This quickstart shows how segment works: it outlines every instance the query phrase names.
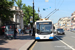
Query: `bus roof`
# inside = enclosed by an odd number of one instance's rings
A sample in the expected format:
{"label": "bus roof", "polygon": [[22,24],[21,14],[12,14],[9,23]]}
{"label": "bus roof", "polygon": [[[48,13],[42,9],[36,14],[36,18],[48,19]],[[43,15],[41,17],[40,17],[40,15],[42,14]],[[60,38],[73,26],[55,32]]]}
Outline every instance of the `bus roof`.
{"label": "bus roof", "polygon": [[37,22],[53,22],[51,20],[45,19],[41,19],[39,20],[35,21]]}

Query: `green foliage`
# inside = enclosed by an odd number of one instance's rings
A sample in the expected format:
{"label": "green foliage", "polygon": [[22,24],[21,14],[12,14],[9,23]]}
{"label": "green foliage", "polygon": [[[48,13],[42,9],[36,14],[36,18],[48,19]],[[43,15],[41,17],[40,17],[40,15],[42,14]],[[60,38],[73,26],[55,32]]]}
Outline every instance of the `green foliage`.
{"label": "green foliage", "polygon": [[[20,9],[22,9],[24,14],[25,14],[23,18],[24,24],[24,25],[28,25],[29,22],[30,24],[30,17],[33,16],[33,7],[29,6],[30,5],[26,6],[25,4],[22,4],[22,0],[17,0],[16,3]],[[38,18],[39,20],[38,15],[34,9],[34,14],[35,18],[34,16],[34,20],[35,22]],[[32,22],[31,25],[33,24]]]}
{"label": "green foliage", "polygon": [[23,3],[22,5],[22,0],[17,0],[16,3],[21,10]]}
{"label": "green foliage", "polygon": [[[30,17],[33,16],[33,7],[29,6],[30,5],[26,6],[25,4],[23,4],[22,9],[24,14],[25,14],[23,18],[24,22],[24,25],[28,25],[29,22],[30,24]],[[35,18],[34,16],[34,20],[35,22],[38,18],[39,20],[38,15],[34,9],[34,14]],[[32,22],[31,25],[33,24]]]}
{"label": "green foliage", "polygon": [[15,0],[11,1],[13,0],[9,1],[11,0],[0,0],[0,17],[2,21],[2,23],[8,20],[9,20],[9,16],[12,17],[13,17],[13,11],[10,10],[10,7],[12,7],[14,3],[13,1]]}

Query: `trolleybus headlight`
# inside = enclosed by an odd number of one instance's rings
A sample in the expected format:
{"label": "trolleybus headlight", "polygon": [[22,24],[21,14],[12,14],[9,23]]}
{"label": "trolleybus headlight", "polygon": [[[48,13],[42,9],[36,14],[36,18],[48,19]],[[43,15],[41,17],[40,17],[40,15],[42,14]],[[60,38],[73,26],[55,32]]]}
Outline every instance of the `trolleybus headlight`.
{"label": "trolleybus headlight", "polygon": [[54,35],[51,35],[51,37],[54,37]]}
{"label": "trolleybus headlight", "polygon": [[36,36],[34,37],[38,37],[40,36]]}

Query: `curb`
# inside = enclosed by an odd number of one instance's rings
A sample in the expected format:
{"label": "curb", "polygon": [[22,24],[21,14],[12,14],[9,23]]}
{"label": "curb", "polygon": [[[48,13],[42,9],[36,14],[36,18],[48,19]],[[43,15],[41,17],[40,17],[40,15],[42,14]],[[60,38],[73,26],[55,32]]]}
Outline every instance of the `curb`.
{"label": "curb", "polygon": [[36,41],[34,39],[34,42],[26,49],[29,50],[31,48]]}
{"label": "curb", "polygon": [[18,49],[21,50],[26,50],[30,47],[28,46],[32,46],[30,45],[36,40],[31,40],[28,42],[20,48]]}

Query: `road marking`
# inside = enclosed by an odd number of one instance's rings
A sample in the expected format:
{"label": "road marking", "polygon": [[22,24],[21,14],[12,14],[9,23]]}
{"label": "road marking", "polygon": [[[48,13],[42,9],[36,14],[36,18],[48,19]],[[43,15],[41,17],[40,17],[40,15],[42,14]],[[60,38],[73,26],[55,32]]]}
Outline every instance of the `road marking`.
{"label": "road marking", "polygon": [[33,50],[34,47],[37,42],[38,41],[36,41],[29,50]]}
{"label": "road marking", "polygon": [[57,37],[55,35],[55,39],[56,38],[67,46],[73,50],[75,50],[75,49],[63,41]]}

